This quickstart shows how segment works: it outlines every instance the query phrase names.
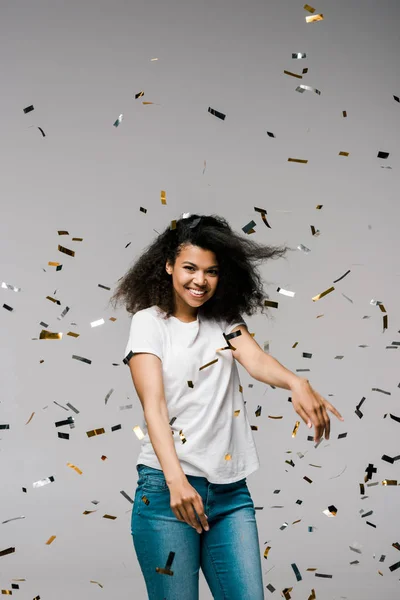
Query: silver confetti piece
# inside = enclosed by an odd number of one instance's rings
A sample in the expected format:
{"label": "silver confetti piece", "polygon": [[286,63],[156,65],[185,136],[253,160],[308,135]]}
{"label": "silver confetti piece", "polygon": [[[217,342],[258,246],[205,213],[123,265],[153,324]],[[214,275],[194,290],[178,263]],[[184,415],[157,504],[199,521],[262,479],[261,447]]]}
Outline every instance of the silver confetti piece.
{"label": "silver confetti piece", "polygon": [[314,88],[310,86],[303,85],[299,85],[296,89],[297,92],[304,93],[304,91],[314,91],[316,94],[321,95],[321,92],[315,88]]}

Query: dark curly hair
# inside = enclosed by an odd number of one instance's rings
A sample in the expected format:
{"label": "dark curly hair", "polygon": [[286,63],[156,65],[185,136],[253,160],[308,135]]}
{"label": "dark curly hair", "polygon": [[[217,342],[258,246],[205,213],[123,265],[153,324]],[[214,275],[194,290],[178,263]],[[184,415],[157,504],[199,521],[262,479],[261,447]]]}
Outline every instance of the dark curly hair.
{"label": "dark curly hair", "polygon": [[140,310],[156,305],[165,313],[164,318],[169,318],[174,313],[174,300],[172,280],[164,267],[167,261],[174,267],[176,258],[184,246],[191,245],[214,252],[219,264],[219,278],[215,294],[198,309],[199,314],[208,319],[225,319],[229,322],[244,314],[252,316],[261,306],[261,313],[265,308],[262,280],[252,263],[283,257],[289,248],[285,246],[276,246],[262,245],[234,232],[223,217],[214,215],[208,216],[191,214],[172,222],[145,251],[121,279],[110,300],[114,308],[121,304],[125,305],[126,310],[133,315]]}

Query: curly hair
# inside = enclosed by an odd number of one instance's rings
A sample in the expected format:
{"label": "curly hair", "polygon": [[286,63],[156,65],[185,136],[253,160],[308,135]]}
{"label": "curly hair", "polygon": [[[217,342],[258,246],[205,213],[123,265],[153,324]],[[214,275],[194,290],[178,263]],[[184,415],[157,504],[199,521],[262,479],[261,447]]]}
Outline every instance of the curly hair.
{"label": "curly hair", "polygon": [[138,311],[155,305],[165,313],[166,320],[174,313],[174,298],[172,280],[165,268],[166,261],[174,267],[177,256],[186,245],[196,246],[214,253],[219,263],[219,278],[215,294],[198,309],[199,314],[208,319],[224,319],[231,321],[244,314],[252,315],[260,308],[263,313],[265,308],[262,280],[254,265],[265,260],[283,257],[289,248],[285,246],[261,245],[234,232],[226,220],[222,216],[190,214],[171,223],[141,255],[120,280],[118,285],[110,300],[115,309],[121,303],[132,316]]}

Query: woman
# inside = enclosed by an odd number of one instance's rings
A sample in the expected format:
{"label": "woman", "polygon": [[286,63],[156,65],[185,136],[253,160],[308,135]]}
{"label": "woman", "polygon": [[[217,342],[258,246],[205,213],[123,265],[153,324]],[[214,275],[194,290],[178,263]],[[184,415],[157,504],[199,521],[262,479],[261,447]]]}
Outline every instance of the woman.
{"label": "woman", "polygon": [[140,257],[122,279],[112,298],[115,304],[122,301],[132,318],[124,361],[130,368],[133,382],[144,411],[143,429],[147,430],[137,462],[138,479],[131,521],[133,544],[145,580],[149,600],[198,600],[200,567],[215,599],[242,600],[260,600],[264,598],[259,542],[254,506],[246,481],[247,476],[259,468],[258,456],[243,399],[236,361],[240,362],[254,378],[292,391],[294,408],[306,423],[315,425],[317,439],[324,431],[328,440],[330,425],[326,407],[341,419],[340,413],[312,389],[308,381],[295,375],[264,353],[249,333],[241,314],[253,314],[260,308],[264,310],[262,282],[252,263],[284,256],[288,248],[260,245],[246,237],[236,234],[223,217],[191,215],[187,213],[172,223]]}

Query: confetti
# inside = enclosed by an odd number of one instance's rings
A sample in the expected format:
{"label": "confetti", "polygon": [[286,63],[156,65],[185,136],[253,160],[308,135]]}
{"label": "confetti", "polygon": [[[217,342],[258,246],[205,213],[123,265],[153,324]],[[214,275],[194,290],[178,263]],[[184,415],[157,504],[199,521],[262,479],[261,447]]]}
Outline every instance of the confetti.
{"label": "confetti", "polygon": [[397,96],[393,95],[394,100],[398,102],[399,104],[400,102],[400,98]]}
{"label": "confetti", "polygon": [[333,281],[333,283],[337,283],[338,282],[348,275],[351,271],[349,269],[348,271],[338,279]]}
{"label": "confetti", "polygon": [[317,15],[309,16],[305,17],[306,22],[308,23],[317,22],[323,20],[324,18],[323,14],[315,14]]}
{"label": "confetti", "polygon": [[308,12],[313,13],[315,12],[315,8],[314,8],[307,4],[305,4],[303,8],[308,11]]}
{"label": "confetti", "polygon": [[277,138],[276,137],[274,134],[274,133],[267,131],[268,136],[273,138]]}
{"label": "confetti", "polygon": [[302,76],[303,75],[299,75],[295,73],[288,71],[284,70],[284,74],[286,74],[290,76],[292,76],[296,78],[300,78],[301,80]]}
{"label": "confetti", "polygon": [[17,520],[21,519],[25,519],[25,516],[21,516],[13,518],[3,521],[2,524],[4,524]]}
{"label": "confetti", "polygon": [[26,115],[27,114],[32,111],[34,110],[34,106],[32,105],[29,106],[23,109],[23,111]]}
{"label": "confetti", "polygon": [[54,482],[55,480],[53,476],[50,476],[50,477],[43,479],[33,483],[33,488],[36,488],[43,487],[43,486]]}
{"label": "confetti", "polygon": [[290,297],[294,297],[296,293],[279,287],[277,289],[277,292],[282,294],[283,295]]}
{"label": "confetti", "polygon": [[113,124],[114,127],[118,127],[122,121],[123,119],[123,114],[120,114],[116,121]]}
{"label": "confetti", "polygon": [[379,151],[377,156],[378,158],[387,159],[389,155],[389,153],[388,152],[380,151]]}
{"label": "confetti", "polygon": [[314,91],[317,95],[321,95],[321,92],[315,88],[301,84],[301,85],[296,88],[296,91],[300,93],[304,93],[304,91]]}
{"label": "confetti", "polygon": [[345,119],[347,116],[347,111],[342,111],[342,114]]}
{"label": "confetti", "polygon": [[335,517],[337,513],[337,510],[335,506],[333,505],[329,506],[328,507],[328,508],[323,511],[323,515],[324,514],[329,517]]}
{"label": "confetti", "polygon": [[292,59],[305,59],[306,57],[306,53],[301,53],[301,52],[299,53],[292,53]]}
{"label": "confetti", "polygon": [[56,538],[56,536],[54,535],[52,536],[47,540],[46,545],[50,545]]}
{"label": "confetti", "polygon": [[343,156],[347,157],[349,156],[349,152],[341,151],[339,152],[339,156]]}
{"label": "confetti", "polygon": [[303,159],[289,158],[288,157],[288,162],[294,162],[303,164],[307,164],[308,162],[308,158],[307,160]]}
{"label": "confetti", "polygon": [[208,109],[208,112],[222,120],[225,120],[226,116],[226,115],[213,109],[210,106]]}
{"label": "confetti", "polygon": [[106,433],[104,428],[99,428],[101,429],[90,430],[92,431],[87,431],[86,433],[89,438],[92,437]]}
{"label": "confetti", "polygon": [[160,195],[161,200],[161,204],[165,205],[167,204],[166,199],[166,193],[165,191],[161,191],[161,197]]}
{"label": "confetti", "polygon": [[0,551],[0,557],[5,556],[7,555],[15,552],[15,548],[13,547],[11,547],[4,550]]}
{"label": "confetti", "polygon": [[67,466],[74,470],[79,474],[81,475],[83,472],[77,467],[71,463],[67,463]]}
{"label": "confetti", "polygon": [[140,98],[144,95],[144,91],[142,91],[140,92],[135,95],[135,99],[139,99]]}
{"label": "confetti", "polygon": [[336,288],[332,287],[312,298],[313,302],[317,301],[318,300],[335,290],[335,289]]}

